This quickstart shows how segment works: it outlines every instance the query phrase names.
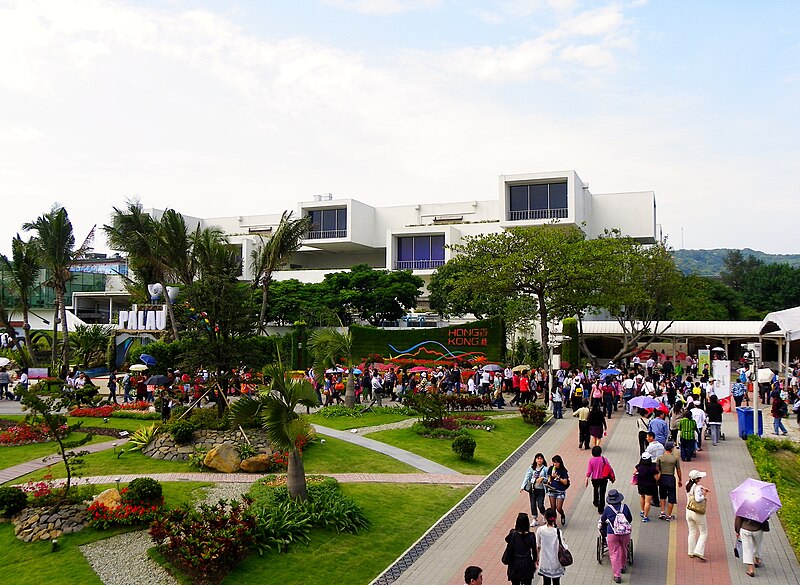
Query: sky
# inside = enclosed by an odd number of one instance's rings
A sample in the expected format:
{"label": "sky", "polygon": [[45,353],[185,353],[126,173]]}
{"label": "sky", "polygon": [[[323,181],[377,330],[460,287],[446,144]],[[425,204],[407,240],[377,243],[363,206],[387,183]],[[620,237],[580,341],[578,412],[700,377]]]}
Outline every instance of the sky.
{"label": "sky", "polygon": [[[655,190],[660,224],[674,248],[751,248],[771,253],[800,253],[796,236],[800,162],[800,1],[631,0],[614,2],[570,0],[424,0],[210,1],[0,0],[0,252],[9,254],[11,237],[57,202],[69,211],[79,241],[129,200],[198,217],[279,213],[321,192],[381,205],[497,198],[498,175],[574,169],[594,193]],[[108,249],[99,231],[94,247]]]}

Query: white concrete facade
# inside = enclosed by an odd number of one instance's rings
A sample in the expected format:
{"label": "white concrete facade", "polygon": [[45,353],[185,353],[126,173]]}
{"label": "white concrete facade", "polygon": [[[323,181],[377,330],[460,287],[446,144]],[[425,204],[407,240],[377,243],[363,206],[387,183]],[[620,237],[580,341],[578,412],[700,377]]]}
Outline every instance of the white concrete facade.
{"label": "white concrete facade", "polygon": [[[580,227],[590,239],[614,228],[644,243],[654,243],[661,240],[661,232],[656,215],[655,194],[651,191],[593,194],[574,170],[499,176],[498,192],[494,199],[439,203],[413,203],[395,206],[373,206],[355,199],[335,199],[329,194],[296,204],[293,210],[295,218],[311,215],[317,222],[288,267],[275,275],[277,280],[296,279],[306,282],[320,282],[326,273],[345,270],[356,264],[365,263],[377,269],[410,269],[425,280],[453,254],[446,246],[462,242],[465,237],[494,233],[516,226],[544,225],[553,221]],[[259,246],[261,237],[268,238],[280,221],[281,213],[260,215],[198,218],[185,216],[187,224],[220,227],[233,243],[242,245],[243,279],[253,278],[249,263],[250,252]],[[160,211],[151,210],[156,217]]]}

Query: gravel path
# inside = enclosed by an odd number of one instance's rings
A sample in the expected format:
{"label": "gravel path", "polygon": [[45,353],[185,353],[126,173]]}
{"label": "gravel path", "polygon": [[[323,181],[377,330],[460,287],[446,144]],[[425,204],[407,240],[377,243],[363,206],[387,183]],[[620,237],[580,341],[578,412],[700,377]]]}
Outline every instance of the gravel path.
{"label": "gravel path", "polygon": [[[133,583],[140,585],[176,585],[177,581],[161,567],[147,556],[147,550],[155,545],[146,530],[123,534],[91,543],[80,547],[82,553],[105,585],[129,585]],[[213,503],[221,499],[229,500],[234,499],[241,500],[242,495],[249,490],[251,483],[218,483],[208,488],[204,502]]]}

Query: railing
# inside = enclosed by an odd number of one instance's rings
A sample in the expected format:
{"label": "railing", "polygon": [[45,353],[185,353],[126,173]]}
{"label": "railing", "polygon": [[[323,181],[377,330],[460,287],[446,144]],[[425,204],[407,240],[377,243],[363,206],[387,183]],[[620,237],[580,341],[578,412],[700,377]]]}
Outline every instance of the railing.
{"label": "railing", "polygon": [[421,270],[437,268],[445,264],[445,260],[415,260],[411,261],[394,261],[394,270]]}
{"label": "railing", "polygon": [[555,208],[553,209],[543,209],[514,211],[509,211],[509,220],[512,221],[535,220],[548,219],[560,219],[568,217],[568,208]]}
{"label": "railing", "polygon": [[347,230],[312,230],[307,233],[307,239],[322,239],[343,238],[347,238]]}

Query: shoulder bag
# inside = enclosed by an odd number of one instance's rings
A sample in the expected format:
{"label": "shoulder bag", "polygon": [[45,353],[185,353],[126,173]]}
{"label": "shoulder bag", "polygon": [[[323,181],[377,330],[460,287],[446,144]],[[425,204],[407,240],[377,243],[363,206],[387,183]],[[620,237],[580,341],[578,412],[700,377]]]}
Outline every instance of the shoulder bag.
{"label": "shoulder bag", "polygon": [[501,558],[501,562],[505,565],[509,565],[513,557],[513,548],[512,544],[513,540],[513,536],[507,544],[504,552]]}
{"label": "shoulder bag", "polygon": [[687,509],[699,514],[706,514],[706,500],[699,502],[694,498],[694,488],[688,495],[687,505]]}
{"label": "shoulder bag", "polygon": [[561,566],[565,567],[569,566],[573,564],[573,557],[570,551],[564,547],[561,538],[560,529],[557,528],[558,543],[558,559]]}
{"label": "shoulder bag", "polygon": [[603,456],[603,461],[604,463],[601,474],[602,478],[605,478],[611,481],[611,483],[614,483],[616,479],[613,469],[607,459]]}

